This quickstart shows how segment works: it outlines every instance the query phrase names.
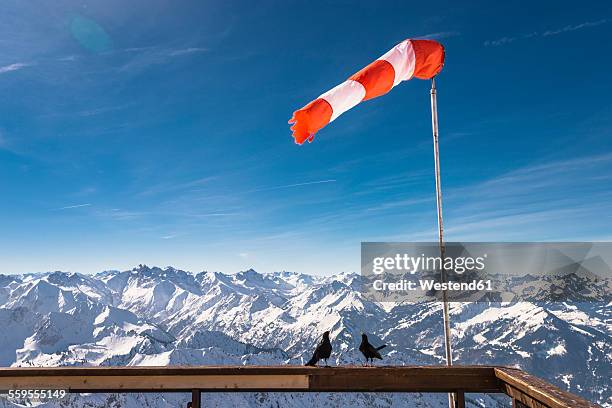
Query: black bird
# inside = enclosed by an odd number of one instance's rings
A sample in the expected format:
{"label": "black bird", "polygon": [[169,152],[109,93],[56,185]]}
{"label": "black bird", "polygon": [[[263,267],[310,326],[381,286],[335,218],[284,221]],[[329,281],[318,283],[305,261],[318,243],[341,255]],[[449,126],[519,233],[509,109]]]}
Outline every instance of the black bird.
{"label": "black bird", "polygon": [[384,345],[377,347],[372,346],[368,341],[367,335],[364,332],[362,335],[362,340],[359,349],[362,353],[366,359],[366,366],[370,360],[373,363],[374,358],[381,359],[382,361],[382,357],[378,351],[386,347],[386,345]]}
{"label": "black bird", "polygon": [[327,359],[331,356],[332,346],[329,337],[329,331],[323,332],[323,336],[316,348],[311,359],[304,365],[309,366],[316,366],[319,360],[325,360],[326,365],[327,367]]}

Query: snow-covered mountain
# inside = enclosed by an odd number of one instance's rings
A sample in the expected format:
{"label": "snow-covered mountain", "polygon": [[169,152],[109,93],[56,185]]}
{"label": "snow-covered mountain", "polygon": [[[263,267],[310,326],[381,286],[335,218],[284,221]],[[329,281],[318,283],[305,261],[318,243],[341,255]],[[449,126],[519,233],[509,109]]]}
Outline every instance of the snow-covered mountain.
{"label": "snow-covered mountain", "polygon": [[[93,275],[58,272],[40,274],[0,276],[0,356],[0,366],[111,365],[245,365],[302,364],[324,331],[330,330],[334,349],[332,360],[335,364],[359,364],[362,358],[357,350],[361,332],[368,332],[373,343],[386,343],[384,364],[434,364],[443,362],[441,308],[438,303],[404,304],[377,303],[361,295],[361,276],[345,273],[326,277],[287,272],[263,274],[250,270],[231,275],[215,272],[190,273],[172,268],[150,268],[142,265],[129,271],[108,271]],[[610,380],[612,356],[612,314],[609,303],[580,302],[572,303],[522,303],[453,303],[451,309],[455,360],[461,364],[498,364],[518,366],[563,388],[612,408]],[[419,394],[207,394],[207,406],[337,406],[352,405],[356,407],[377,406],[445,407],[445,395]],[[68,400],[42,405],[48,407],[87,405],[93,407],[184,407],[189,396],[156,394],[102,395],[70,396]],[[509,402],[502,396],[469,395],[467,399],[477,406],[505,406]],[[15,406],[0,400],[0,407]]]}

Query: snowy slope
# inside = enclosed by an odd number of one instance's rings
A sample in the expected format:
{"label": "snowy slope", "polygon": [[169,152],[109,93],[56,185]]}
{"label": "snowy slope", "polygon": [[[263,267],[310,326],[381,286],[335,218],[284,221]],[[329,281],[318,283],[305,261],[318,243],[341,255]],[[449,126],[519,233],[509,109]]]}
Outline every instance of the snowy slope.
{"label": "snowy slope", "polygon": [[[325,277],[286,272],[263,274],[250,270],[231,275],[215,272],[190,273],[172,268],[151,268],[141,265],[129,271],[107,271],[93,276],[59,272],[19,276],[0,276],[0,323],[5,330],[0,333],[0,364],[5,366],[104,365],[235,365],[302,364],[324,330],[330,330],[334,348],[331,361],[337,364],[361,363],[361,356],[357,349],[362,331],[368,332],[372,343],[387,343],[385,364],[438,364],[443,354],[440,304],[379,304],[365,298],[360,293],[360,275],[346,273]],[[517,366],[607,407],[612,407],[609,379],[612,359],[611,305],[594,303],[453,303],[451,308],[455,360],[467,364],[500,364]],[[210,394],[207,406],[331,406],[377,406],[444,407],[445,400],[443,395],[360,394]],[[130,408],[140,406],[170,407],[185,406],[187,395],[113,395],[71,396],[63,406],[81,405],[85,400],[93,407],[113,406]],[[505,406],[504,397],[470,396],[472,403]],[[0,401],[0,407],[13,406]],[[50,403],[43,406],[62,406]]]}

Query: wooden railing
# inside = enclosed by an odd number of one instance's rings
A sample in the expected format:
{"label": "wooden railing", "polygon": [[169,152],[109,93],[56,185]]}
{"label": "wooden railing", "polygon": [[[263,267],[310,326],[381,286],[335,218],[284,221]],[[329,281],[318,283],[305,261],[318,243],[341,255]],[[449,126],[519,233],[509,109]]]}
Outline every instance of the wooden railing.
{"label": "wooden railing", "polygon": [[292,366],[239,366],[199,367],[68,367],[46,368],[0,368],[0,390],[57,389],[77,393],[180,392],[192,392],[192,408],[201,408],[200,392],[403,392],[456,393],[457,408],[465,407],[465,393],[504,393],[511,397],[515,408],[592,408],[600,406],[564,391],[538,378],[513,368],[485,366],[458,366],[344,367],[319,368]]}

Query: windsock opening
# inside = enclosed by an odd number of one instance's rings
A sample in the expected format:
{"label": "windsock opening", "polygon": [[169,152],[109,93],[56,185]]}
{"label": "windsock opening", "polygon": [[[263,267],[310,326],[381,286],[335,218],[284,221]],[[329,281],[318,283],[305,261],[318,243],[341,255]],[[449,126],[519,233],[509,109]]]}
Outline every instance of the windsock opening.
{"label": "windsock opening", "polygon": [[430,79],[437,75],[442,69],[444,64],[445,54],[444,47],[438,42],[431,40],[411,40],[415,55],[415,70],[413,76],[420,79]]}

